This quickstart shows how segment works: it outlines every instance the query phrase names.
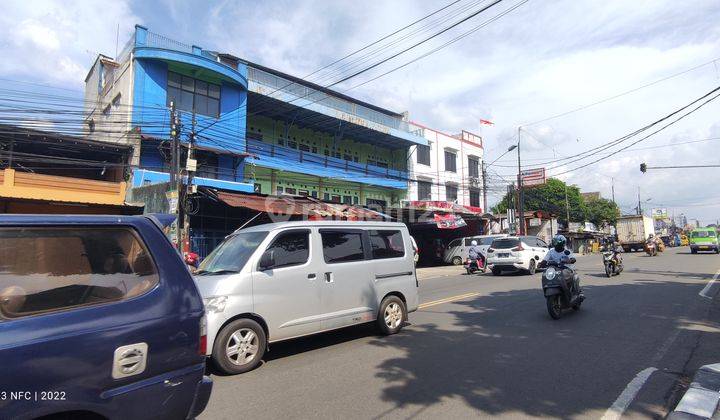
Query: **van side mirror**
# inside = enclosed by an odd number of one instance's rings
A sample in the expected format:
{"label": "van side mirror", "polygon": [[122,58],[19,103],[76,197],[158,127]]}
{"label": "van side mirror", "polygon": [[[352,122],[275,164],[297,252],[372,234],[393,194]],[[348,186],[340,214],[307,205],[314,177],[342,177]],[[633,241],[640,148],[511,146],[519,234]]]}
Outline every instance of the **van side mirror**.
{"label": "van side mirror", "polygon": [[270,269],[275,265],[274,250],[266,250],[262,255],[259,262],[259,270],[262,271]]}

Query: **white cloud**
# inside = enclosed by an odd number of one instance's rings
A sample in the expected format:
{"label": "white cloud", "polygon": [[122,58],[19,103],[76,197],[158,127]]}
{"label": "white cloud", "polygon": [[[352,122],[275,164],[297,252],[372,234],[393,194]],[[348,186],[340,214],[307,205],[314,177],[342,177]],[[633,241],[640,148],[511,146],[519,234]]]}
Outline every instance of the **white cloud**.
{"label": "white cloud", "polygon": [[118,23],[120,26],[120,49],[129,36],[134,24],[141,21],[131,10],[127,1],[100,2],[88,1],[57,1],[41,0],[39,1],[3,1],[3,12],[0,16],[0,39],[4,40],[3,45],[5,59],[0,62],[0,75],[6,78],[36,81],[64,87],[82,89],[85,75],[98,52],[111,55],[115,53]]}

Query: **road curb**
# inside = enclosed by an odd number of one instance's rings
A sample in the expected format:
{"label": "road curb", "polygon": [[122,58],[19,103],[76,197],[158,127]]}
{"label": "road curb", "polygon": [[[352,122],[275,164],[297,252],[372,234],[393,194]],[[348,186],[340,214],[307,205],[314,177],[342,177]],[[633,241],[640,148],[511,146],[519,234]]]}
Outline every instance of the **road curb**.
{"label": "road curb", "polygon": [[677,420],[706,419],[711,419],[718,415],[718,404],[720,401],[720,363],[701,366],[696,373],[692,382],[673,412],[668,415],[666,419]]}

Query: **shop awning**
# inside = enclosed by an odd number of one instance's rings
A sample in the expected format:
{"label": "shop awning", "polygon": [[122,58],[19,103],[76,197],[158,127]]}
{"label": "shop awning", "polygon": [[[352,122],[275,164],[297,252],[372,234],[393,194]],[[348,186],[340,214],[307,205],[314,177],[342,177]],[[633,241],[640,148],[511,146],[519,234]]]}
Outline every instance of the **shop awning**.
{"label": "shop awning", "polygon": [[323,202],[309,197],[291,196],[267,196],[251,194],[232,193],[221,191],[212,191],[213,195],[219,200],[232,207],[241,207],[272,214],[296,216],[304,216],[311,220],[333,219],[338,220],[374,220],[381,221],[386,220],[388,216],[372,210],[350,205]]}

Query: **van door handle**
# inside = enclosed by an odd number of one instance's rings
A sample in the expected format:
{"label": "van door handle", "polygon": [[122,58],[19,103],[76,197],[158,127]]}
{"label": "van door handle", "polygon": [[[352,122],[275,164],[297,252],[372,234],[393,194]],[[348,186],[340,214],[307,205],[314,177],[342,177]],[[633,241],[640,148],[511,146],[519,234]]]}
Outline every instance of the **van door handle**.
{"label": "van door handle", "polygon": [[316,277],[317,277],[315,273],[311,273],[307,275],[307,278],[310,279],[316,279]]}
{"label": "van door handle", "polygon": [[325,275],[325,281],[328,283],[332,283],[333,281],[333,279],[332,272],[326,272]]}

